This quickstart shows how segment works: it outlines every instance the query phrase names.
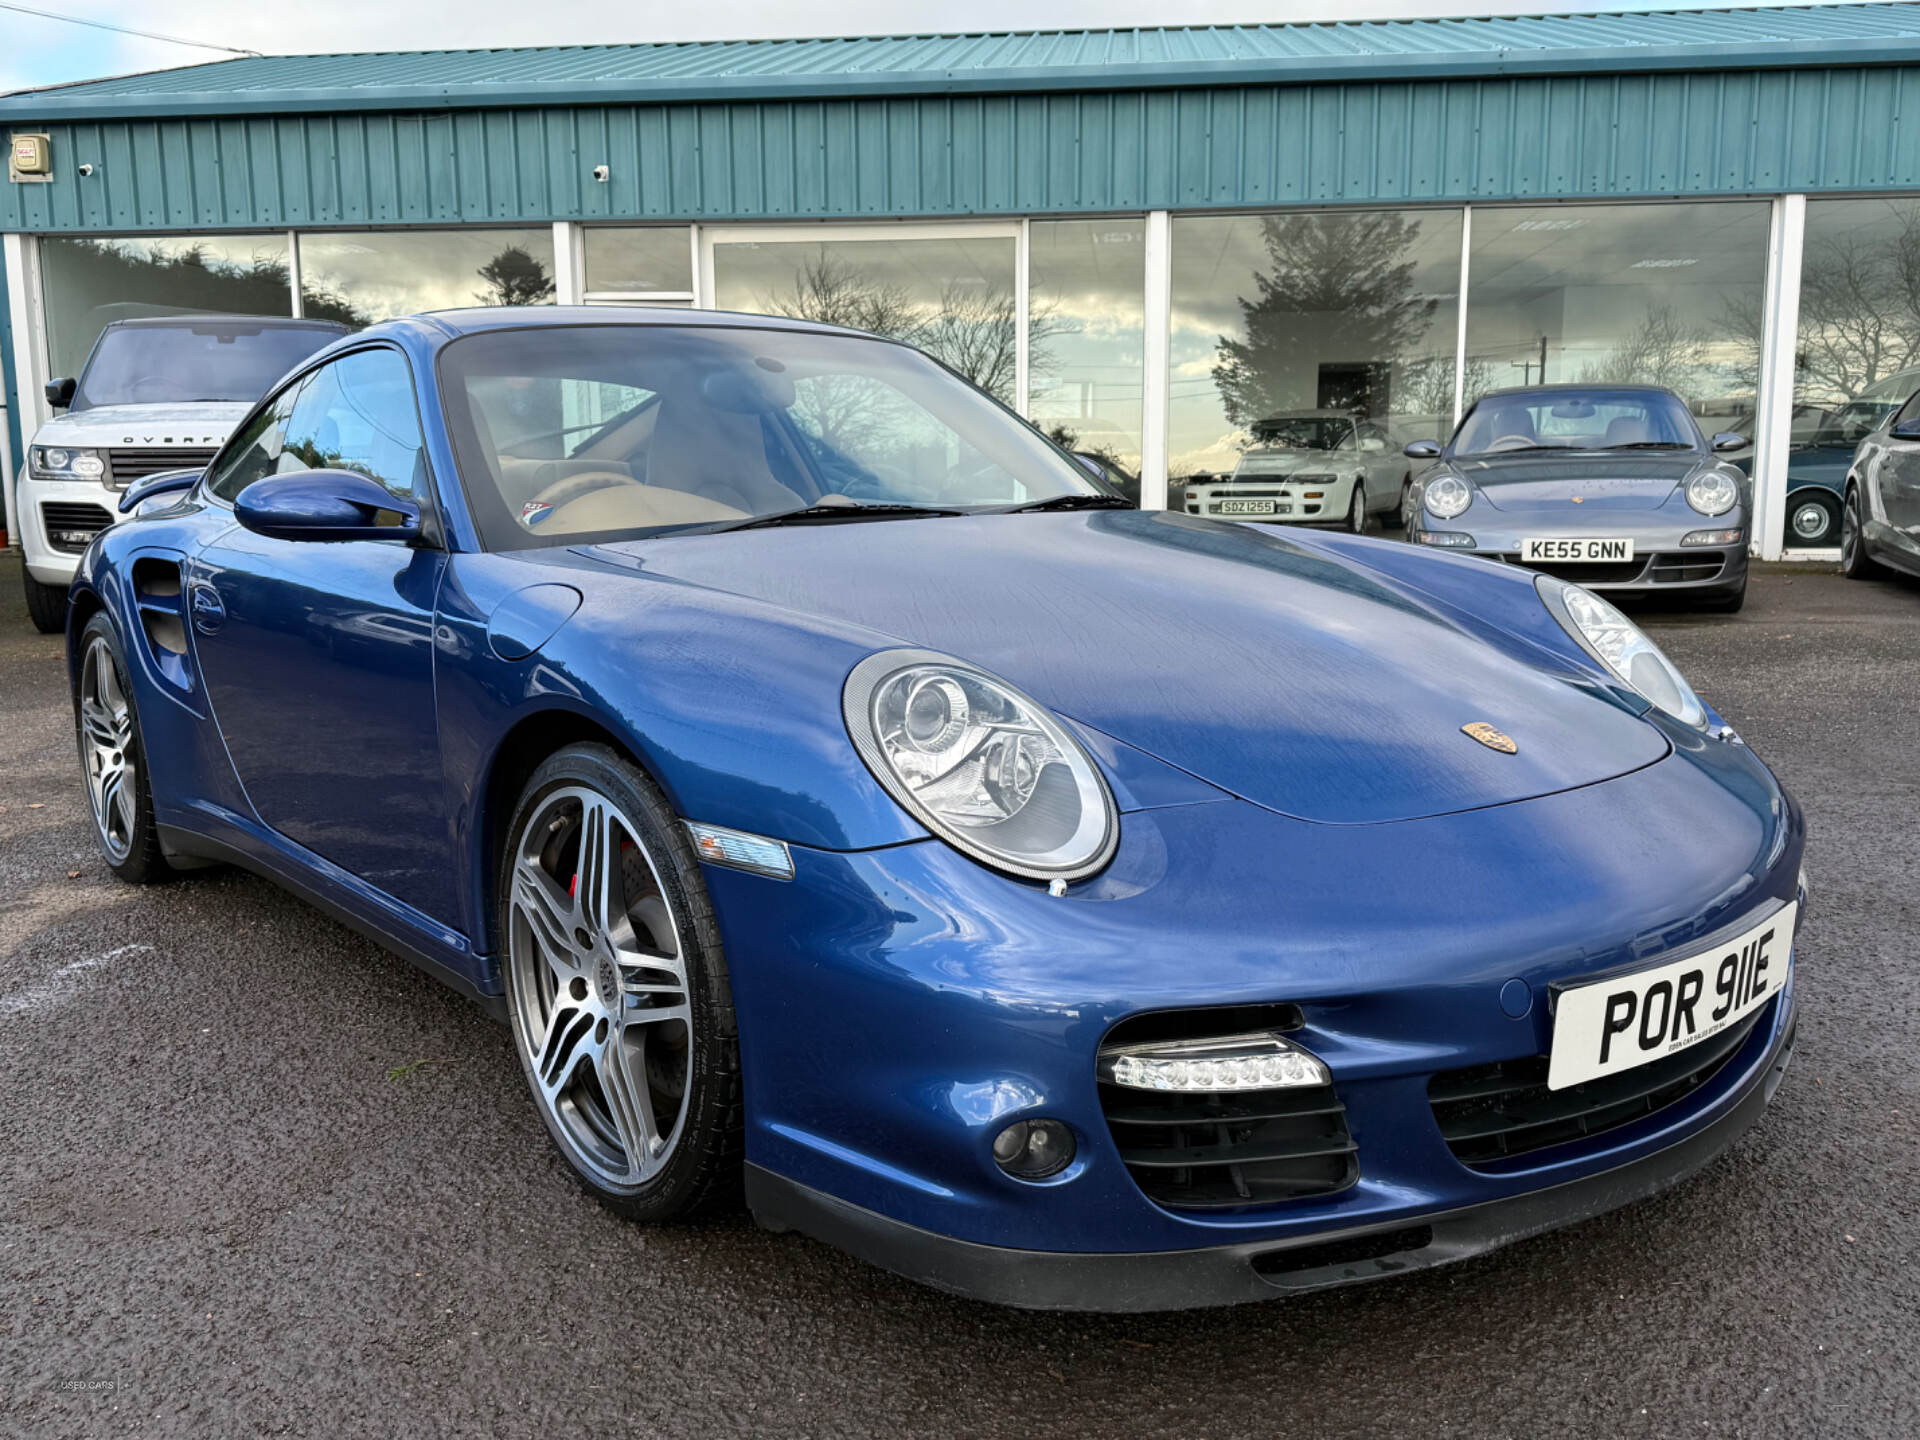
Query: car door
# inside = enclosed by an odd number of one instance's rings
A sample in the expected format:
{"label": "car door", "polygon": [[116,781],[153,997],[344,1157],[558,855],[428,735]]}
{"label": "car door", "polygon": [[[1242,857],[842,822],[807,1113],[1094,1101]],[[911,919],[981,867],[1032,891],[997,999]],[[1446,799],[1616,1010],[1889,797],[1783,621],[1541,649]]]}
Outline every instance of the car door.
{"label": "car door", "polygon": [[[450,922],[455,915],[434,687],[434,614],[446,556],[435,543],[393,539],[329,540],[268,538],[235,522],[202,546],[189,565],[189,604],[208,695],[235,769],[258,816],[267,826],[431,917]],[[229,504],[248,484],[267,475],[317,468],[355,470],[434,513],[410,367],[397,349],[378,346],[348,353],[316,369],[290,387],[238,435],[215,465],[208,487],[214,499]]]}
{"label": "car door", "polygon": [[1895,532],[1894,541],[1911,550],[1920,551],[1920,393],[1913,395],[1893,415],[1884,434],[1875,438],[1881,453],[1865,479],[1873,489],[1880,517]]}

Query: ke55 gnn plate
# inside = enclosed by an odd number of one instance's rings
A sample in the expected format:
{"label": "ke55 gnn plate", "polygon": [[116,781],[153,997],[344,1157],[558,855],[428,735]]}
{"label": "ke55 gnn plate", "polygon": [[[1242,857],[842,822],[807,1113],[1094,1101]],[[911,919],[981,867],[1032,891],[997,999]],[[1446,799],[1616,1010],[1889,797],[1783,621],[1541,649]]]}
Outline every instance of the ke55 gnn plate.
{"label": "ke55 gnn plate", "polygon": [[1224,499],[1217,502],[1215,506],[1216,513],[1224,515],[1271,515],[1277,513],[1289,513],[1292,506],[1278,507],[1272,499]]}
{"label": "ke55 gnn plate", "polygon": [[1548,1079],[1548,1089],[1557,1090],[1636,1067],[1694,1045],[1738,1022],[1783,988],[1790,970],[1797,904],[1791,901],[1761,923],[1710,950],[1656,968],[1561,992],[1558,997]]}
{"label": "ke55 gnn plate", "polygon": [[1634,543],[1631,538],[1560,537],[1525,538],[1522,543],[1522,563],[1543,562],[1629,562],[1635,558]]}

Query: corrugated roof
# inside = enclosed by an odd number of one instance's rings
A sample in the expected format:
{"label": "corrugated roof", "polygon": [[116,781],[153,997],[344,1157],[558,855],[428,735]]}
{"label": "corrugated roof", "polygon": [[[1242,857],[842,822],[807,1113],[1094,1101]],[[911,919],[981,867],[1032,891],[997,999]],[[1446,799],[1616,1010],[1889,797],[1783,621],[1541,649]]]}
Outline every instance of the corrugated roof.
{"label": "corrugated roof", "polygon": [[24,92],[0,98],[0,118],[78,119],[168,115],[461,108],[540,104],[979,92],[1102,90],[1367,79],[1912,63],[1920,60],[1920,7],[1908,2],[1815,7],[1289,24],[1251,26],[939,35],[250,57]]}

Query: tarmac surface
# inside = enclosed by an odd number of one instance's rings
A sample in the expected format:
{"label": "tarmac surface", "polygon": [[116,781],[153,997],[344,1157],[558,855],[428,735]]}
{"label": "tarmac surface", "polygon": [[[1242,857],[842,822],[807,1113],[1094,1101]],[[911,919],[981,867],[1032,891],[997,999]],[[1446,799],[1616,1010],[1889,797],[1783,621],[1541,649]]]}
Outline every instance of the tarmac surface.
{"label": "tarmac surface", "polygon": [[1763,569],[1740,616],[1641,615],[1668,653],[1795,791],[1809,815],[1813,905],[1801,940],[1799,1053],[1764,1121],[1692,1182],[1651,1202],[1477,1260],[1362,1287],[1230,1310],[1132,1318],[1010,1312],[942,1296],[736,1214],[688,1228],[642,1229],[616,1220],[576,1189],[544,1137],[502,1028],[416,970],[254,877],[218,870],[145,891],[114,882],[95,851],[78,776],[61,644],[26,625],[15,556],[0,557],[0,1434],[23,1435],[929,1435],[1910,1436],[1920,1432],[1920,1101],[1915,815],[1920,814],[1920,583],[1853,584],[1827,571]]}

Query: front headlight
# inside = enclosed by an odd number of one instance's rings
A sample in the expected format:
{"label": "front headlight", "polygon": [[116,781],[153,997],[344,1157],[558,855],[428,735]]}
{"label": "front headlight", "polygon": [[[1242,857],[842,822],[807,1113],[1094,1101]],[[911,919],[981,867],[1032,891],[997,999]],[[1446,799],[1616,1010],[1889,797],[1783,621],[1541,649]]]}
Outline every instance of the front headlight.
{"label": "front headlight", "polygon": [[1465,512],[1472,503],[1472,489],[1458,476],[1443,475],[1427,483],[1424,493],[1424,504],[1429,513],[1442,520],[1450,520]]}
{"label": "front headlight", "polygon": [[1710,471],[1695,476],[1686,483],[1685,491],[1688,504],[1699,513],[1706,516],[1718,516],[1730,510],[1738,502],[1738,488],[1732,479],[1723,472]]}
{"label": "front headlight", "polygon": [[1535,579],[1541,598],[1558,621],[1582,647],[1627,686],[1676,719],[1695,727],[1706,726],[1705,707],[1680,673],[1651,640],[1618,609],[1586,589],[1545,575]]}
{"label": "front headlight", "polygon": [[105,460],[98,450],[57,447],[34,446],[30,450],[30,472],[34,478],[73,480],[99,480],[105,473]]}
{"label": "front headlight", "polygon": [[979,862],[1024,878],[1074,880],[1094,873],[1109,861],[1118,842],[1118,817],[1107,785],[1079,743],[1040,705],[1004,682],[948,656],[922,650],[893,650],[871,656],[852,669],[843,691],[843,709],[850,736],[866,764],[893,797],[938,837]]}

